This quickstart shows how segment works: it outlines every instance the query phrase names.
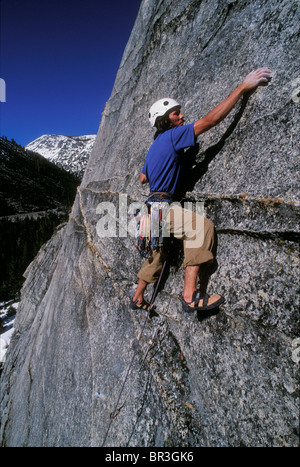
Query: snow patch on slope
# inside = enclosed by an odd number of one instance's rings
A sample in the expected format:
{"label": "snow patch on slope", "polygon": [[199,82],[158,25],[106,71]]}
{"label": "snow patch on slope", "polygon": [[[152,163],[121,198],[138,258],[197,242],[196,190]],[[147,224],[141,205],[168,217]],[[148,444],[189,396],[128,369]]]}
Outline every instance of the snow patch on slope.
{"label": "snow patch on slope", "polygon": [[85,169],[92,149],[95,141],[96,135],[69,136],[61,135],[43,135],[27,145],[25,149],[38,153],[52,162],[68,171],[77,175],[82,178]]}

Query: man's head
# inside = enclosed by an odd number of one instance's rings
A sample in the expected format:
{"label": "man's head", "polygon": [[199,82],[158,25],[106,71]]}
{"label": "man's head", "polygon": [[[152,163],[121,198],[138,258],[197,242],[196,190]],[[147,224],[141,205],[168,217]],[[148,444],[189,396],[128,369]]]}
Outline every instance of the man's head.
{"label": "man's head", "polygon": [[182,126],[184,122],[184,115],[180,112],[181,107],[180,104],[173,99],[169,98],[164,98],[155,102],[151,107],[149,111],[149,119],[152,126],[156,127],[157,131],[155,137],[159,134],[171,128],[178,126]]}
{"label": "man's head", "polygon": [[[183,115],[179,113],[181,107],[179,103],[173,99],[169,98],[164,98],[155,102],[151,107],[149,111],[149,118],[150,122],[153,127],[157,127],[157,119],[161,117],[170,117],[171,114],[171,120],[173,120],[174,112],[176,112],[177,116],[182,115],[180,119],[183,119]],[[178,119],[174,119],[174,126],[178,126]]]}
{"label": "man's head", "polygon": [[170,128],[173,128],[177,126],[182,126],[184,123],[184,116],[181,112],[181,111],[180,107],[177,107],[169,112],[168,116],[170,121]]}

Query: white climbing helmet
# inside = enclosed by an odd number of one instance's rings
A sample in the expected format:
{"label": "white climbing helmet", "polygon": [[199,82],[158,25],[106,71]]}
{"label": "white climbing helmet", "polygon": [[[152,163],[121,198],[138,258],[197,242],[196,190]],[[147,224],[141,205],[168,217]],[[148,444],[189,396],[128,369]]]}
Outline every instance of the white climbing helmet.
{"label": "white climbing helmet", "polygon": [[162,116],[168,111],[175,107],[181,107],[180,104],[173,99],[169,98],[164,98],[155,102],[151,107],[149,111],[149,119],[152,126],[154,127],[155,125],[156,118]]}

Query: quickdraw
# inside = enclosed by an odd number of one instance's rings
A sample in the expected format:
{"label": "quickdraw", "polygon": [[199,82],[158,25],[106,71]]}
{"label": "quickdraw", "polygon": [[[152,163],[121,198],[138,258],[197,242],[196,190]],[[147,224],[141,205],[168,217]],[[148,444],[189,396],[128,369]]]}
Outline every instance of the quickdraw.
{"label": "quickdraw", "polygon": [[161,248],[164,242],[164,234],[163,236],[165,217],[164,212],[173,201],[171,194],[162,192],[160,193],[152,193],[139,209],[135,213],[135,217],[137,225],[136,230],[136,241],[135,245],[137,249],[143,257],[151,256],[152,252]]}

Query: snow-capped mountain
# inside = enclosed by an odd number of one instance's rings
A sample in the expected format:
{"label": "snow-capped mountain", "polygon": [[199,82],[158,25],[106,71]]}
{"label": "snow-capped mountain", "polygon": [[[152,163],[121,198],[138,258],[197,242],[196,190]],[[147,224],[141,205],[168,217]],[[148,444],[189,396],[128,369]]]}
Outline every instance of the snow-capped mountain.
{"label": "snow-capped mountain", "polygon": [[52,162],[70,172],[82,178],[90,154],[95,141],[96,135],[69,136],[59,135],[43,135],[27,145],[25,149],[36,152],[48,159]]}

